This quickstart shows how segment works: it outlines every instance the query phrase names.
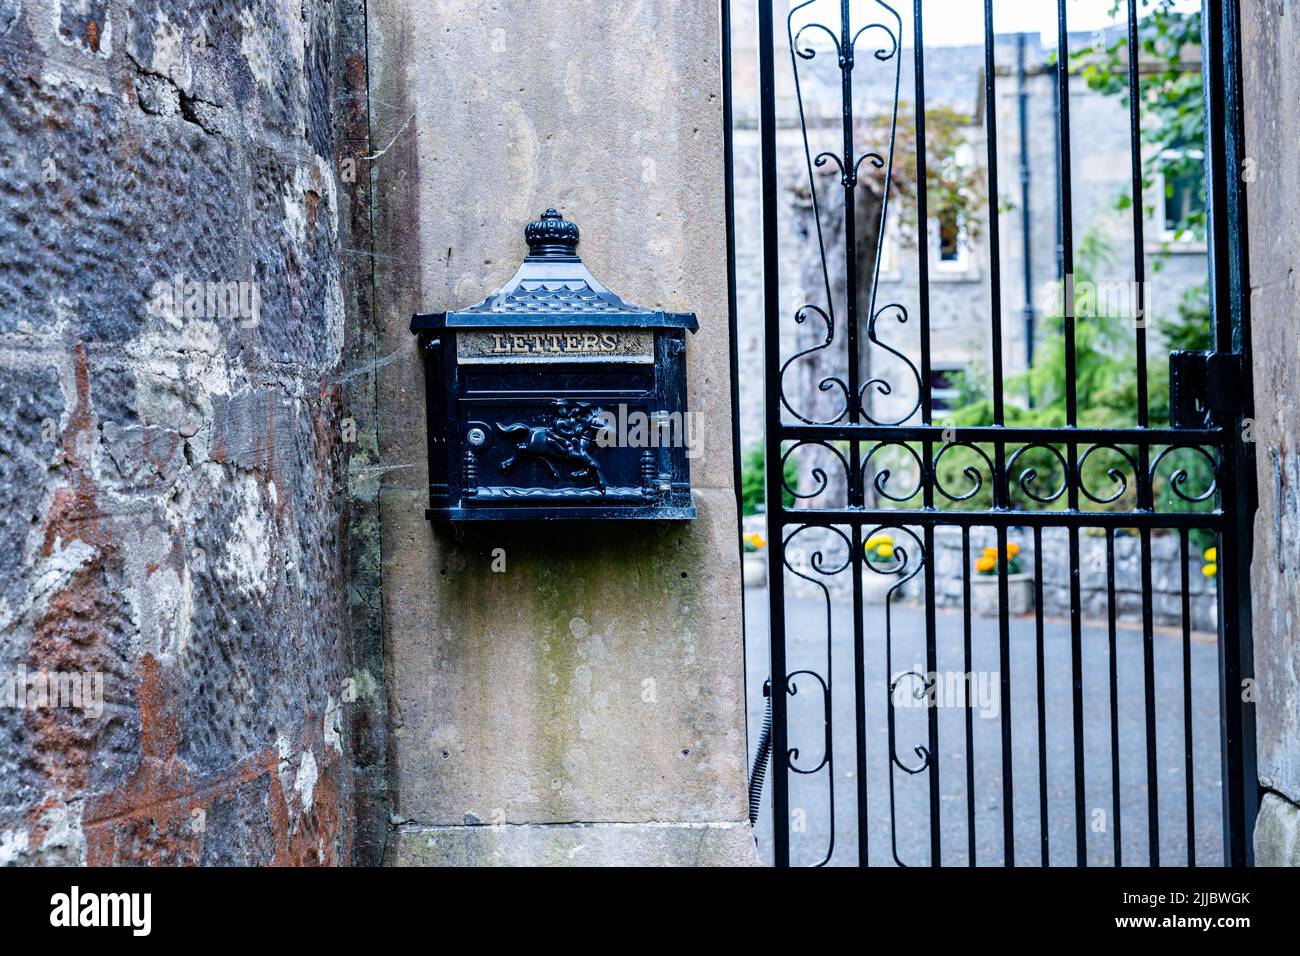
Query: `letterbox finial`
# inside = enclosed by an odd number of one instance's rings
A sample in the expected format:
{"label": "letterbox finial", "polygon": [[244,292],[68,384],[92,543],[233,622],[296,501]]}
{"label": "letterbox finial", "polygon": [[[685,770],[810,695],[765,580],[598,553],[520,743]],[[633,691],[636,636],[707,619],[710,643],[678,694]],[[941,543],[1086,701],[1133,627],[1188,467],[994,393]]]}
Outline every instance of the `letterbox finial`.
{"label": "letterbox finial", "polygon": [[579,236],[578,225],[564,219],[556,209],[549,207],[540,219],[530,222],[525,229],[525,237],[528,244],[530,257],[575,257]]}

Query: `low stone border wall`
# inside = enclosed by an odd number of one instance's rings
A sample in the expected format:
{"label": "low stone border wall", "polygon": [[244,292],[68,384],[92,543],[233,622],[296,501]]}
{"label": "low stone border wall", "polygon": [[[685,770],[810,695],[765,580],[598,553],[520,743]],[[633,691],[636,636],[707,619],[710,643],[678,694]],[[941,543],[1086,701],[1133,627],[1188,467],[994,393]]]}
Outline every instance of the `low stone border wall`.
{"label": "low stone border wall", "polygon": [[[1182,627],[1182,589],[1179,540],[1176,533],[1153,532],[1151,542],[1152,619],[1157,626]],[[1044,530],[1042,562],[1044,612],[1051,617],[1070,615],[1070,568],[1067,532],[1062,529]],[[1142,622],[1142,577],[1139,537],[1117,534],[1114,546],[1117,619],[1125,623]],[[1105,537],[1080,534],[1080,593],[1083,618],[1105,620],[1108,615],[1107,567]],[[961,533],[959,528],[947,527],[935,529],[935,576],[936,604],[941,607],[961,607],[963,602]],[[1200,631],[1217,632],[1217,579],[1204,577],[1201,552],[1191,547],[1188,572],[1192,629]],[[1013,530],[1007,539],[1021,545],[1020,568],[1032,574],[1035,567],[1032,532]],[[979,528],[971,530],[972,562],[983,548],[996,546],[996,534],[991,528]],[[924,588],[920,575],[905,587],[909,598],[920,601]]]}
{"label": "low stone border wall", "polygon": [[[822,594],[815,582],[825,585],[836,598],[848,597],[852,592],[852,573],[824,574],[816,570],[830,571],[843,565],[849,555],[846,543],[835,531],[808,527],[791,542],[792,561],[809,581],[789,573],[786,579],[787,593],[803,596]],[[1156,626],[1182,627],[1182,592],[1179,539],[1175,532],[1153,532],[1151,542],[1152,615]],[[1117,621],[1139,625],[1142,619],[1142,580],[1139,537],[1131,534],[1117,534],[1114,548]],[[1070,570],[1067,531],[1053,527],[1043,532],[1043,610],[1049,617],[1070,615]],[[1091,620],[1108,619],[1107,569],[1105,537],[1082,532],[1080,538],[1080,589],[1083,618]],[[959,608],[963,606],[963,563],[961,529],[949,526],[935,529],[935,594],[937,607]],[[1217,632],[1217,581],[1202,574],[1202,553],[1193,546],[1189,555],[1188,572],[1192,629],[1204,632]],[[1019,545],[1021,571],[1033,574],[1035,567],[1032,533],[1026,529],[1011,529],[1007,539]],[[996,546],[995,530],[982,526],[971,530],[972,565],[984,547]],[[900,593],[904,600],[921,603],[925,579],[922,571],[905,584]],[[894,533],[897,543],[908,553],[909,569],[915,566],[917,547],[903,534]],[[867,571],[864,585],[889,579]],[[882,588],[867,588],[868,598],[880,596]],[[761,524],[748,517],[746,523],[761,529]]]}

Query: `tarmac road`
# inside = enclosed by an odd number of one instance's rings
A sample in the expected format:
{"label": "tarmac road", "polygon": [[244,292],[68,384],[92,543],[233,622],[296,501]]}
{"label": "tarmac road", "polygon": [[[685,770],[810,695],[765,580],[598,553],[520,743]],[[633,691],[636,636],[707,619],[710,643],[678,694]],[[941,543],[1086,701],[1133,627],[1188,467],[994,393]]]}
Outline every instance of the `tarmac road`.
{"label": "tarmac road", "polygon": [[[867,854],[870,865],[930,864],[930,778],[933,768],[911,775],[894,765],[892,813],[886,713],[886,674],[924,669],[924,616],[919,606],[894,606],[890,614],[892,662],[886,667],[884,606],[866,607],[864,649],[866,702]],[[811,775],[790,773],[791,857],[793,865],[813,865],[829,855],[829,865],[855,865],[858,852],[857,798],[851,603],[831,600],[832,762]],[[1053,866],[1076,864],[1074,749],[1069,621],[1048,618],[1044,627],[1048,860]],[[1105,621],[1087,621],[1082,631],[1085,849],[1088,865],[1114,864],[1108,636]],[[1182,636],[1176,630],[1160,629],[1154,636],[1159,862],[1175,866],[1187,863],[1187,796],[1183,722]],[[996,618],[973,621],[972,670],[985,681],[973,696],[973,758],[976,865],[1004,864],[1002,750]],[[1040,802],[1035,629],[1032,615],[1011,620],[1011,714],[1015,865],[1041,865]],[[1147,775],[1141,633],[1135,626],[1119,626],[1117,652],[1121,858],[1124,865],[1149,865]],[[1198,865],[1223,865],[1217,645],[1213,635],[1194,634],[1191,642],[1194,837]],[[939,705],[939,856],[943,865],[969,865],[965,708]],[[821,598],[787,597],[787,671],[808,669],[827,676],[827,606]],[[766,589],[745,592],[750,759],[763,721],[762,687],[769,670]],[[821,685],[803,674],[789,700],[790,747],[800,750],[795,765],[808,770],[822,762],[825,735]],[[927,707],[897,708],[897,760],[911,768],[921,762],[912,748],[928,743]],[[964,673],[961,613],[937,611],[938,673]],[[756,832],[762,860],[773,861],[770,770]],[[834,790],[833,821],[827,782]]]}

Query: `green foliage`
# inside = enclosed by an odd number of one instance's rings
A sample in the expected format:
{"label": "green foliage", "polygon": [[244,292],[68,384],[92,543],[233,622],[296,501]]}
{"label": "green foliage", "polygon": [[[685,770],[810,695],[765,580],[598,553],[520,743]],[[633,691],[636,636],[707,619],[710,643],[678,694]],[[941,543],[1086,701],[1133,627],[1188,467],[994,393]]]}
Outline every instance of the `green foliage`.
{"label": "green foliage", "polygon": [[[1142,183],[1144,190],[1151,188],[1158,174],[1164,178],[1166,192],[1172,195],[1173,184],[1179,180],[1199,184],[1199,202],[1195,202],[1169,228],[1197,239],[1204,239],[1206,227],[1203,156],[1205,135],[1202,78],[1198,69],[1187,62],[1190,53],[1199,47],[1201,40],[1201,12],[1178,12],[1170,0],[1141,0],[1137,34],[1143,57],[1138,79],[1139,105],[1143,121],[1142,142],[1150,148],[1143,162]],[[1128,37],[1120,37],[1101,50],[1088,49],[1071,54],[1072,64],[1091,90],[1118,97],[1129,106]],[[1129,209],[1134,199],[1127,191],[1117,199],[1117,208]],[[1119,0],[1114,1],[1110,14],[1116,15],[1122,10]]]}
{"label": "green foliage", "polygon": [[[927,211],[932,220],[954,215],[964,225],[968,243],[976,238],[988,198],[983,169],[979,163],[963,163],[962,156],[971,146],[978,127],[974,117],[946,106],[931,106],[925,110],[925,155]],[[916,109],[900,101],[895,134],[895,155],[905,161],[895,163],[892,171],[890,197],[902,227],[900,235],[905,242],[915,243],[919,237],[916,164],[907,158],[917,156]],[[883,172],[868,163],[860,168],[863,179],[879,196],[881,192]],[[879,140],[888,129],[890,116],[878,116],[870,121],[873,127],[862,135],[866,141]]]}
{"label": "green foliage", "polygon": [[[1130,315],[1075,318],[1075,376],[1079,426],[1095,428],[1134,427],[1138,405],[1135,322]],[[1006,380],[1007,396],[1034,396],[1033,406],[1007,398],[1003,421],[1009,426],[1046,428],[1066,425],[1067,382],[1064,309],[1059,307],[1041,321],[1046,334],[1036,348],[1036,366],[1029,372]],[[1012,506],[1028,510],[1064,508],[1064,497],[1054,498],[1063,481],[1066,448],[1028,447],[1019,453],[1010,469]],[[1089,454],[1084,464],[1084,484],[1101,502],[1080,495],[1080,508],[1097,511],[1131,509],[1136,505],[1135,469],[1124,456],[1137,463],[1137,448],[1123,445],[1118,451],[1102,447]],[[935,503],[948,509],[991,508],[993,492],[989,482],[994,447],[956,445],[943,450],[937,466],[937,481],[952,495],[974,492],[969,498],[953,503],[938,495]],[[1186,471],[1185,494],[1196,495],[1212,481],[1212,466],[1194,451],[1172,454],[1158,469],[1154,491],[1157,507],[1164,511],[1191,512],[1212,510],[1213,501],[1191,502],[1174,495],[1170,482],[1176,471]],[[1156,323],[1162,348],[1208,348],[1210,315],[1206,285],[1187,290],[1174,318]],[[955,381],[959,397],[940,425],[960,428],[993,425],[993,405],[985,385],[989,378],[977,368]],[[1081,298],[1095,274],[1109,266],[1114,251],[1100,235],[1088,234],[1078,242],[1074,290],[1075,313],[1085,312]],[[1167,366],[1159,361],[1148,364],[1149,421],[1152,428],[1169,426]],[[1112,468],[1127,479],[1127,486],[1115,501],[1105,501],[1123,486],[1108,475]],[[1063,288],[1057,302],[1065,301]]]}
{"label": "green foliage", "polygon": [[[754,444],[744,453],[742,460],[741,481],[742,509],[744,516],[758,513],[765,500],[765,450],[763,444]],[[793,454],[786,461],[783,469],[785,484],[790,488],[797,488],[798,476],[798,466]],[[783,490],[783,503],[786,508],[793,507],[795,499],[791,491]]]}
{"label": "green foliage", "polygon": [[1185,291],[1178,307],[1176,320],[1157,321],[1157,328],[1170,350],[1205,350],[1213,348],[1213,342],[1207,282]]}

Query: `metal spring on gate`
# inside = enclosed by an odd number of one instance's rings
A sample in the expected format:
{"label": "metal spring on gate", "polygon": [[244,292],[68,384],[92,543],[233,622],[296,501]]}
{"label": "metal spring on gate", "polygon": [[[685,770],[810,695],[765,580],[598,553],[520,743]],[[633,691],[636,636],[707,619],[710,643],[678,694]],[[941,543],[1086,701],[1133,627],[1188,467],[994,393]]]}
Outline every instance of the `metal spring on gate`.
{"label": "metal spring on gate", "polygon": [[751,826],[756,825],[760,807],[762,790],[771,749],[772,716],[771,697],[771,683],[770,679],[764,683],[763,692],[766,701],[764,718],[750,775],[749,792],[749,818]]}

